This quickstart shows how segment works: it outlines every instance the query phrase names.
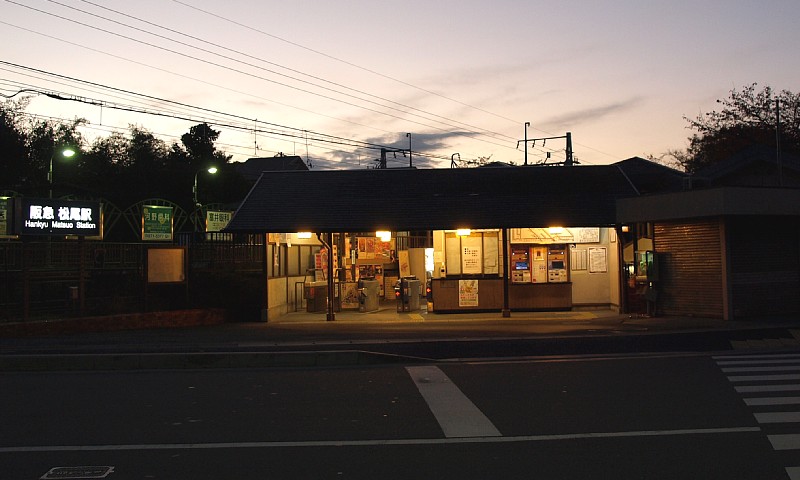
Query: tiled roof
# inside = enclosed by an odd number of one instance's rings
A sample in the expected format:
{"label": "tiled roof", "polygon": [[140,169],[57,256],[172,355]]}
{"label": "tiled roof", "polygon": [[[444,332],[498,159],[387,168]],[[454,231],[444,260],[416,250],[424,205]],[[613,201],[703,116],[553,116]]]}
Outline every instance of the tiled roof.
{"label": "tiled roof", "polygon": [[580,166],[576,167],[530,167],[451,169],[387,169],[320,171],[280,171],[264,172],[243,202],[226,229],[233,232],[358,231],[390,230],[394,231],[469,228],[509,228],[539,226],[593,226],[610,225],[615,222],[615,202],[617,198],[636,195],[636,190],[617,166]]}

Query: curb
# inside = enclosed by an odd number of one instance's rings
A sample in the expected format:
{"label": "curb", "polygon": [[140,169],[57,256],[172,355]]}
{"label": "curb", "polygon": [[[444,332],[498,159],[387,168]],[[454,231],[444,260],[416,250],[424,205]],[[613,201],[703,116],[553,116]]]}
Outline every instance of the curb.
{"label": "curb", "polygon": [[70,371],[136,370],[187,369],[270,368],[325,367],[371,365],[429,361],[425,359],[388,354],[355,350],[337,351],[269,352],[171,353],[117,354],[73,354],[9,355],[0,357],[0,372],[47,372]]}

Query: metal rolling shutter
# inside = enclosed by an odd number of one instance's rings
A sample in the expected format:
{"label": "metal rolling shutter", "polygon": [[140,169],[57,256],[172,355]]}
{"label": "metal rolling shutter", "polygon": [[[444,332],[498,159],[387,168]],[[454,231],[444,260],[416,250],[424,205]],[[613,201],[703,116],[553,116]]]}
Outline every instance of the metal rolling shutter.
{"label": "metal rolling shutter", "polygon": [[699,219],[686,221],[658,223],[654,224],[654,247],[659,256],[660,280],[657,285],[659,313],[667,315],[687,315],[722,318],[724,314],[723,305],[723,281],[721,235],[720,223],[718,219]]}

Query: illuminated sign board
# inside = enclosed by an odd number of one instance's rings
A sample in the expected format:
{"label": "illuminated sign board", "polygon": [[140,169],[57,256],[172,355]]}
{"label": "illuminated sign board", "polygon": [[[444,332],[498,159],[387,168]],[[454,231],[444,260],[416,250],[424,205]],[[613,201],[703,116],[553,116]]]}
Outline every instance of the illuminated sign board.
{"label": "illuminated sign board", "polygon": [[58,236],[66,235],[83,236],[99,236],[101,231],[101,208],[99,202],[74,201],[57,199],[41,199],[20,197],[16,199],[17,213],[15,225],[17,233],[21,235],[35,235]]}
{"label": "illuminated sign board", "polygon": [[232,211],[216,211],[208,210],[206,216],[206,232],[219,232],[227,226],[232,217],[233,213]]}
{"label": "illuminated sign board", "polygon": [[142,211],[142,240],[147,241],[171,241],[173,237],[173,207],[161,206],[145,205]]}
{"label": "illuminated sign board", "polygon": [[0,238],[4,238],[12,234],[11,227],[11,218],[12,214],[11,207],[11,203],[9,197],[0,197]]}

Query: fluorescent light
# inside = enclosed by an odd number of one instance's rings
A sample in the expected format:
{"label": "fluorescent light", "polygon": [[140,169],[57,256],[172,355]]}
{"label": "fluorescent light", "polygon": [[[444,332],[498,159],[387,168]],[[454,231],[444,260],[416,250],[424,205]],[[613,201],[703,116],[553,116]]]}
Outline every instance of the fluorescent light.
{"label": "fluorescent light", "polygon": [[310,232],[297,232],[296,235],[298,239],[307,239],[311,238],[312,233]]}
{"label": "fluorescent light", "polygon": [[467,228],[463,228],[461,229],[457,229],[456,231],[456,235],[459,236],[468,236],[471,234],[471,230]]}
{"label": "fluorescent light", "polygon": [[391,240],[391,232],[389,231],[376,231],[376,237],[380,238],[383,242],[387,242]]}

